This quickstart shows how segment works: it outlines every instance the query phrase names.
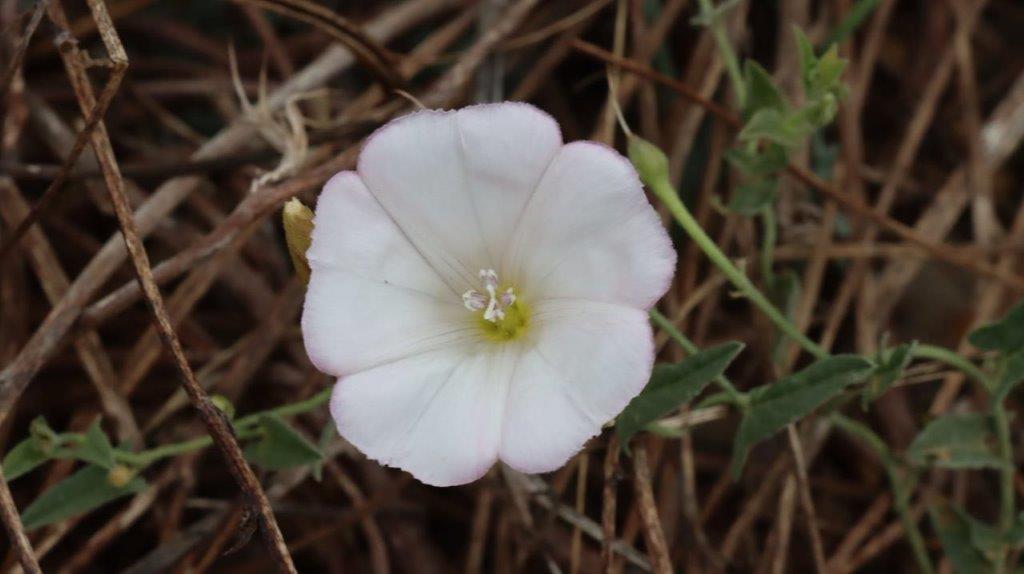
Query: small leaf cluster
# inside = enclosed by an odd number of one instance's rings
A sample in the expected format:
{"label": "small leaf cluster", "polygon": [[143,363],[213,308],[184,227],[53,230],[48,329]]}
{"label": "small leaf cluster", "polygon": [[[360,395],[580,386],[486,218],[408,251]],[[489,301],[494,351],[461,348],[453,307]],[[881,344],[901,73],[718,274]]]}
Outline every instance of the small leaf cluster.
{"label": "small leaf cluster", "polygon": [[[723,395],[713,395],[699,405],[704,407],[729,401],[741,410],[742,420],[734,439],[732,472],[736,475],[741,471],[748,452],[754,445],[771,437],[791,423],[797,422],[853,385],[865,382],[877,371],[877,365],[858,356],[841,355],[821,359],[800,371],[770,384],[757,387],[742,395],[739,400],[731,400]],[[626,450],[630,439],[642,430],[658,432],[658,420],[698,397],[712,381],[723,376],[728,367],[744,348],[741,342],[729,342],[695,352],[679,363],[657,365],[647,386],[629,404],[619,416],[616,423],[616,431]]]}
{"label": "small leaf cluster", "polygon": [[[1008,311],[1001,319],[978,328],[968,335],[968,340],[975,348],[990,353],[985,364],[988,375],[982,382],[990,403],[990,412],[946,415],[934,420],[924,428],[908,449],[907,457],[913,464],[965,469],[998,469],[1011,481],[1015,470],[1009,436],[1008,416],[1003,405],[1006,398],[1024,379],[1024,301]],[[929,508],[932,524],[938,533],[945,552],[958,572],[995,572],[1008,552],[1024,548],[1024,513],[1012,517],[1012,489],[1009,501],[1005,501],[999,527],[982,522],[951,502],[941,501]]]}
{"label": "small leaf cluster", "polygon": [[1024,547],[1024,513],[1019,514],[1011,528],[1005,533],[975,518],[948,501],[940,499],[929,507],[930,518],[945,552],[956,572],[981,573],[997,571],[995,566],[1005,549],[1019,549]]}
{"label": "small leaf cluster", "polygon": [[[903,453],[895,453],[867,426],[837,413],[858,392],[865,409],[899,380],[914,357],[925,355],[916,341],[881,350],[870,358],[853,355],[838,355],[821,358],[797,372],[743,393],[734,390],[724,373],[745,347],[740,342],[727,342],[700,351],[670,326],[661,324],[691,354],[680,363],[655,365],[649,384],[629,404],[616,420],[616,431],[627,454],[630,440],[643,431],[669,436],[658,421],[685,405],[692,404],[716,379],[728,392],[713,394],[697,404],[698,408],[727,403],[737,408],[741,417],[733,442],[732,476],[739,477],[750,449],[820,409],[828,408],[839,428],[865,443],[879,456],[888,473],[898,505],[906,509],[912,486],[917,483],[920,472],[933,468],[1014,472],[1012,455],[999,447],[997,438],[1007,418],[1001,403],[1024,379],[1024,301],[999,320],[973,331],[968,338],[973,345],[991,354],[984,370],[970,373],[981,381],[992,402],[990,412],[946,414],[933,419],[921,430]],[[929,508],[932,524],[957,572],[993,572],[1008,552],[1024,548],[1024,512],[999,527],[982,522],[949,502],[939,500]]]}
{"label": "small leaf cluster", "polygon": [[787,101],[771,77],[770,73],[754,60],[746,60],[743,71],[746,96],[742,111],[743,127],[738,137],[740,145],[726,153],[730,163],[743,175],[743,181],[736,189],[728,205],[730,210],[741,215],[754,215],[774,202],[778,183],[778,174],[788,163],[791,152],[802,145],[814,132],[830,123],[836,115],[839,103],[847,91],[840,79],[847,62],[840,58],[835,44],[822,55],[817,57],[810,42],[799,28],[794,28],[800,59],[800,75],[804,96],[804,103],[797,107]]}
{"label": "small leaf cluster", "polygon": [[[213,442],[207,437],[136,452],[126,445],[114,446],[97,419],[82,433],[57,433],[41,416],[31,423],[29,437],[14,446],[3,459],[2,466],[7,481],[17,479],[51,460],[76,460],[84,464],[80,469],[45,491],[23,511],[21,517],[26,529],[31,530],[58,522],[90,511],[117,499],[141,492],[148,487],[140,472],[156,461],[209,446]],[[278,470],[306,466],[310,467],[319,481],[323,459],[322,451],[334,436],[332,426],[328,424],[317,445],[313,444],[273,410],[248,416],[233,422],[236,437],[248,443],[244,453],[249,462],[266,470]],[[215,404],[231,420],[234,410],[233,405],[223,397],[214,397]],[[322,402],[318,397],[305,401],[310,405]]]}

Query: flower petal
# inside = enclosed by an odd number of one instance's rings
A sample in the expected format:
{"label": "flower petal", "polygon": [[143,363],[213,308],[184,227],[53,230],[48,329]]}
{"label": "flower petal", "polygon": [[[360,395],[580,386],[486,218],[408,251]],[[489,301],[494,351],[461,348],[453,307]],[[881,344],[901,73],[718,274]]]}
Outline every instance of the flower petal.
{"label": "flower petal", "polygon": [[452,291],[415,248],[371,194],[356,172],[346,171],[333,176],[325,185],[317,201],[310,247],[306,255],[312,269],[334,268],[347,270],[355,274],[383,283],[400,286],[440,297],[459,296],[461,292]]}
{"label": "flower petal", "polygon": [[360,155],[358,169],[369,189],[416,247],[454,289],[462,290],[477,285],[477,272],[481,269],[494,268],[515,222],[548,164],[562,144],[557,124],[549,116],[527,104],[505,103],[475,106],[456,111],[420,111],[391,122],[370,137]]}
{"label": "flower petal", "polygon": [[472,326],[457,294],[452,292],[409,243],[367,190],[355,172],[344,172],[329,180],[318,201],[311,246],[308,252],[311,274],[302,320],[303,333],[308,355],[319,370],[339,376],[352,373],[395,358],[436,348],[470,336]]}
{"label": "flower petal", "polygon": [[524,296],[536,298],[580,298],[646,308],[654,304],[668,289],[675,267],[676,255],[663,225],[644,194],[641,182],[631,164],[611,148],[591,142],[575,142],[564,146],[552,162],[525,211],[506,255],[506,269],[512,270],[511,282],[521,287]]}
{"label": "flower petal", "polygon": [[535,340],[532,348],[524,353],[512,380],[506,405],[500,459],[522,472],[546,472],[558,468],[583,447],[586,440],[600,432],[603,424],[618,414],[648,381],[653,364],[654,351],[652,331],[645,311],[621,306],[578,300],[543,301],[535,306]]}
{"label": "flower petal", "polygon": [[330,409],[340,434],[369,457],[385,465],[398,467],[409,472],[422,482],[437,486],[448,486],[468,483],[481,477],[496,461],[501,434],[503,405],[518,356],[511,346],[488,346],[484,348],[453,347],[393,362],[340,379],[332,394]]}
{"label": "flower petal", "polygon": [[380,364],[479,337],[471,317],[456,299],[442,300],[402,286],[381,283],[341,269],[313,269],[305,300],[302,321],[302,330],[307,353],[313,363],[320,371],[338,376],[355,373]]}

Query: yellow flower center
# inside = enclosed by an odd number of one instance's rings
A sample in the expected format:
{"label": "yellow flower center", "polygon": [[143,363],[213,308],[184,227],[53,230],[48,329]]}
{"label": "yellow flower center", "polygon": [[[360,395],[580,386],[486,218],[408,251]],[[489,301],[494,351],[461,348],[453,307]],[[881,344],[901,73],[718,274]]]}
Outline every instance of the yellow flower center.
{"label": "yellow flower center", "polygon": [[511,341],[522,336],[529,326],[529,310],[527,305],[517,297],[514,288],[500,285],[497,274],[492,268],[479,271],[482,289],[471,289],[462,294],[463,304],[467,309],[477,315],[476,321],[486,339],[497,342]]}
{"label": "yellow flower center", "polygon": [[503,317],[494,321],[485,319],[482,311],[477,318],[476,323],[487,339],[496,342],[506,342],[520,338],[529,328],[529,308],[521,299],[517,300],[504,309]]}

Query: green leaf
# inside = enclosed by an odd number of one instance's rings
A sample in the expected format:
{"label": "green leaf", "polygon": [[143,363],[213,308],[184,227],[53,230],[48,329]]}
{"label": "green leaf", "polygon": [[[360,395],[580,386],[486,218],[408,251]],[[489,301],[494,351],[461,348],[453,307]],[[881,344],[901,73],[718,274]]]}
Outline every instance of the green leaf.
{"label": "green leaf", "polygon": [[968,334],[968,340],[978,349],[993,351],[1013,352],[1024,348],[1024,300],[1013,307],[1002,319],[979,328]]}
{"label": "green leaf", "polygon": [[268,470],[278,470],[311,464],[321,460],[322,456],[317,447],[293,429],[282,419],[276,415],[271,414],[261,416],[259,422],[260,436],[258,440],[247,447],[244,453],[249,461]]}
{"label": "green leaf", "polygon": [[793,114],[797,117],[792,122],[799,122],[811,131],[831,123],[838,111],[839,107],[839,102],[836,96],[831,93],[825,93],[819,98],[811,101],[805,106]]}
{"label": "green leaf", "polygon": [[971,526],[964,518],[962,513],[958,512],[945,501],[930,507],[929,512],[934,527],[939,537],[946,555],[952,563],[956,572],[961,573],[983,573],[993,571],[993,566],[975,546],[972,540],[972,531]]}
{"label": "green leaf", "polygon": [[990,416],[978,413],[944,415],[930,422],[917,436],[908,448],[906,454],[908,459],[913,463],[920,466],[931,465],[951,469],[1000,468],[1005,464],[992,445],[994,430]]}
{"label": "green leaf", "polygon": [[44,450],[35,437],[31,436],[11,449],[3,459],[2,466],[5,477],[8,481],[14,480],[20,476],[29,472],[51,458],[49,454]]}
{"label": "green leaf", "polygon": [[910,343],[900,345],[891,350],[883,351],[874,374],[864,389],[862,396],[862,407],[866,409],[870,403],[886,392],[901,376],[913,357],[913,352],[918,343],[915,341]]}
{"label": "green leaf", "polygon": [[839,57],[837,45],[832,45],[818,60],[812,79],[811,89],[808,94],[808,99],[815,100],[827,94],[835,94],[840,87],[840,82],[842,74],[845,69],[847,62]]}
{"label": "green leaf", "polygon": [[840,393],[848,386],[864,381],[874,370],[872,363],[860,357],[849,355],[839,355],[820,360],[797,373],[784,378],[772,384],[759,387],[750,392],[750,407],[745,414],[734,440],[732,472],[735,477],[739,476],[749,450],[752,446],[811,413],[814,409]]}
{"label": "green leaf", "polygon": [[732,9],[741,3],[744,0],[725,0],[707,12],[703,11],[696,16],[692,17],[690,21],[693,26],[710,26],[722,18]]}
{"label": "green leaf", "polygon": [[759,140],[765,140],[776,143],[787,148],[793,148],[799,146],[817,127],[813,121],[816,116],[805,108],[792,112],[784,112],[774,109],[762,109],[753,114],[750,119],[744,126],[739,135],[740,141],[747,142]]}
{"label": "green leaf", "polygon": [[813,46],[808,39],[802,29],[794,24],[793,29],[798,52],[801,79],[805,93],[809,93],[812,85],[812,77],[816,69],[818,61]]}
{"label": "green leaf", "polygon": [[44,450],[48,450],[54,447],[61,442],[60,437],[49,425],[44,417],[38,415],[30,424],[29,431],[31,436],[36,438],[40,447]]}
{"label": "green leaf", "polygon": [[632,400],[618,417],[616,423],[616,431],[625,449],[630,438],[649,424],[666,415],[680,406],[692,400],[716,377],[721,375],[744,347],[741,342],[729,342],[700,351],[678,363],[655,365],[649,384]]}
{"label": "green leaf", "polygon": [[72,452],[75,458],[109,470],[115,465],[114,449],[106,435],[100,427],[100,420],[96,419],[89,427],[84,435],[84,441]]}
{"label": "green leaf", "polygon": [[147,486],[141,477],[135,477],[122,487],[115,487],[108,480],[108,470],[90,464],[46,491],[33,502],[21,515],[25,528],[30,530],[58,522],[89,511],[115,499],[140,492]]}
{"label": "green leaf", "polygon": [[784,147],[772,142],[768,142],[756,149],[740,148],[734,148],[726,152],[726,157],[733,167],[748,177],[757,178],[773,174],[785,168],[789,161],[788,152]]}
{"label": "green leaf", "polygon": [[757,111],[763,109],[773,109],[785,112],[788,107],[782,95],[776,86],[769,72],[754,60],[747,60],[744,69],[744,78],[747,88],[747,101],[744,113],[744,118],[749,118]]}
{"label": "green leaf", "polygon": [[727,206],[730,211],[742,216],[753,216],[774,203],[776,197],[777,179],[773,177],[767,178],[744,183],[737,186],[734,191]]}
{"label": "green leaf", "polygon": [[968,526],[971,543],[987,560],[994,562],[998,557],[1002,549],[1005,545],[1005,539],[998,529],[983,522],[973,517],[963,510],[957,507],[953,507],[953,511],[959,516],[960,520]]}
{"label": "green leaf", "polygon": [[1001,403],[1020,382],[1024,381],[1024,350],[1020,350],[1008,355],[1000,371],[993,397],[994,403]]}

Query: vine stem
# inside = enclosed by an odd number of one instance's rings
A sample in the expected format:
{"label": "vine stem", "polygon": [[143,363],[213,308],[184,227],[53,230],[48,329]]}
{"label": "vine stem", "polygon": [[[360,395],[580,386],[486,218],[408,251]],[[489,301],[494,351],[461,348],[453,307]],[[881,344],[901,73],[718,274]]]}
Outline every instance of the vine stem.
{"label": "vine stem", "polygon": [[935,570],[927,551],[923,538],[917,523],[911,516],[909,508],[909,490],[907,486],[901,479],[897,463],[883,439],[866,426],[837,412],[831,414],[830,419],[839,428],[850,435],[858,439],[877,455],[884,467],[893,493],[894,503],[905,533],[911,546],[920,571],[926,574],[933,574]]}
{"label": "vine stem", "polygon": [[741,110],[745,107],[747,98],[746,87],[737,56],[730,42],[721,18],[721,14],[717,14],[711,0],[699,0],[701,14],[707,21],[719,51],[722,56]]}
{"label": "vine stem", "polygon": [[1014,479],[1015,471],[1013,451],[1010,433],[1009,417],[1006,411],[1001,397],[992,396],[992,413],[995,425],[1000,454],[1004,461],[1003,467],[1000,472],[1001,477],[1000,486],[1000,509],[999,520],[1000,530],[1005,533],[1011,529],[1014,521],[1015,507]]}
{"label": "vine stem", "polygon": [[762,209],[761,214],[764,230],[763,242],[761,248],[761,271],[764,284],[771,285],[774,280],[774,272],[773,268],[774,258],[774,249],[777,242],[778,231],[773,204]]}
{"label": "vine stem", "polygon": [[768,317],[780,331],[795,341],[809,353],[819,360],[829,356],[828,352],[801,332],[765,297],[740,269],[724,254],[704,231],[683,203],[667,178],[652,178],[647,182],[653,193],[664,203],[678,223],[705,254],[732,283],[735,287]]}
{"label": "vine stem", "polygon": [[925,344],[917,344],[912,353],[914,357],[919,358],[936,360],[947,364],[961,371],[981,384],[990,393],[992,388],[989,376],[973,363],[967,359],[951,350],[937,346]]}
{"label": "vine stem", "polygon": [[[652,321],[682,347],[688,355],[694,355],[701,350],[690,340],[666,317],[655,309],[649,311]],[[746,394],[740,391],[723,375],[720,375],[714,379],[718,386],[722,388],[725,393],[729,395],[730,399],[741,408],[746,408],[749,404],[749,399]]]}
{"label": "vine stem", "polygon": [[[918,344],[915,349],[914,355],[921,358],[928,358],[946,363],[958,369],[978,382],[991,396],[991,410],[996,432],[1000,457],[1004,460],[1004,465],[1000,472],[1000,501],[999,524],[1000,530],[1005,533],[1013,526],[1015,514],[1014,471],[1014,461],[1009,419],[1002,398],[998,395],[995,381],[972,362],[950,350],[940,347]],[[1000,566],[1004,566],[1001,559]]]}
{"label": "vine stem", "polygon": [[[162,459],[181,455],[207,448],[214,443],[209,435],[181,442],[163,445],[144,451],[135,453],[122,451],[115,451],[115,456],[118,461],[131,465],[140,470]],[[256,426],[262,416],[271,415],[286,417],[307,412],[327,402],[331,393],[332,387],[328,387],[304,400],[271,409],[250,414],[234,421],[233,425],[237,437],[241,439],[251,438],[256,435]]]}

